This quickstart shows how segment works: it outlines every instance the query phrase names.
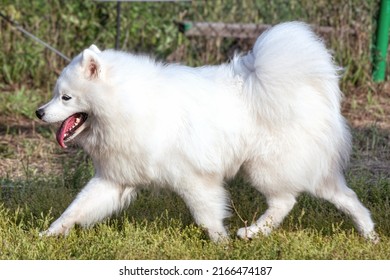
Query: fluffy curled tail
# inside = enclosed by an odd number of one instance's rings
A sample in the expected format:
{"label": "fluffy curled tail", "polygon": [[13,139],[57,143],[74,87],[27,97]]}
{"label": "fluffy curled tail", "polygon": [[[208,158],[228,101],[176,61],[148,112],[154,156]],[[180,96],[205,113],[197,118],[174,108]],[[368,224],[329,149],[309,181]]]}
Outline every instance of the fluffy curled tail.
{"label": "fluffy curled tail", "polygon": [[243,96],[258,121],[259,125],[267,129],[271,128],[280,136],[288,138],[289,143],[294,143],[298,146],[302,145],[304,136],[306,138],[306,145],[317,145],[319,150],[332,155],[337,163],[335,166],[344,167],[348,161],[351,141],[349,130],[340,111],[340,106],[342,94],[339,88],[339,68],[333,62],[332,56],[323,43],[315,34],[307,24],[296,22],[290,22],[277,25],[262,34],[257,40],[252,51],[248,55],[235,57],[232,63],[235,74],[241,78],[243,87]]}
{"label": "fluffy curled tail", "polygon": [[327,99],[330,106],[338,112],[339,108],[341,95],[338,85],[340,67],[335,66],[331,55],[326,48],[324,44],[315,34],[308,25],[300,22],[287,22],[275,26],[262,34],[257,40],[251,52],[243,57],[237,57],[233,60],[235,72],[243,77],[244,85],[244,90],[251,98],[252,103],[262,102],[255,107],[263,106],[269,102],[279,104],[274,104],[280,109],[285,101],[290,107],[293,105],[298,105],[301,92],[304,87],[311,86],[315,89],[315,94],[320,94],[323,98]]}

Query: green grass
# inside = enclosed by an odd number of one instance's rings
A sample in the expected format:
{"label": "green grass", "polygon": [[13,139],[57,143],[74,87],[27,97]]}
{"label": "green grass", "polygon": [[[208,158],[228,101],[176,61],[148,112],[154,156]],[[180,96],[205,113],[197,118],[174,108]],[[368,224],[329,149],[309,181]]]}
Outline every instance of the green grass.
{"label": "green grass", "polygon": [[27,89],[27,88],[23,86],[13,91],[7,91],[0,94],[0,110],[3,114],[11,116],[17,116],[17,115],[25,117],[32,119],[35,117],[35,111],[44,101],[44,96],[49,97],[44,95],[43,95],[41,91]]}
{"label": "green grass", "polygon": [[236,230],[254,219],[255,212],[258,215],[266,209],[263,197],[238,178],[231,182],[228,187],[234,206],[233,216],[226,221],[232,240],[223,244],[215,244],[211,242],[201,228],[194,225],[190,214],[183,202],[175,194],[164,191],[158,193],[142,192],[130,208],[121,215],[88,229],[74,228],[68,237],[39,237],[39,232],[45,229],[60,214],[91,175],[88,161],[75,169],[65,165],[63,177],[46,178],[40,174],[20,181],[2,180],[0,215],[0,259],[390,259],[390,203],[390,178],[372,176],[369,172],[349,175],[348,182],[366,206],[371,209],[381,240],[379,244],[372,244],[358,235],[350,219],[329,204],[306,195],[300,197],[297,204],[279,229],[268,237],[261,236],[251,241],[241,240],[235,237]]}
{"label": "green grass", "polygon": [[[388,250],[390,242],[388,235],[382,235],[381,243],[374,245],[363,239],[350,229],[344,229],[339,225],[327,225],[328,229],[319,229],[312,225],[302,229],[304,221],[294,226],[289,221],[281,228],[268,237],[260,237],[249,242],[233,238],[228,243],[220,244],[214,244],[207,239],[201,229],[191,224],[184,225],[181,219],[171,217],[170,212],[164,212],[151,221],[141,218],[126,216],[98,225],[91,229],[84,230],[78,229],[72,231],[66,238],[60,237],[41,238],[37,235],[41,229],[47,227],[50,219],[46,216],[34,216],[26,209],[12,212],[1,207],[0,214],[0,259],[7,259],[390,259],[390,254]],[[327,219],[327,215],[319,215],[321,219]]]}
{"label": "green grass", "polygon": [[325,234],[319,230],[311,228],[296,230],[279,229],[269,237],[260,237],[249,242],[234,238],[226,244],[214,244],[206,239],[203,232],[192,224],[184,226],[180,220],[169,217],[169,213],[163,214],[152,221],[132,221],[127,216],[108,223],[104,223],[87,230],[74,230],[65,238],[39,238],[38,233],[41,228],[48,225],[48,219],[44,217],[33,217],[26,215],[26,211],[20,211],[11,214],[2,208],[0,215],[0,226],[2,230],[0,237],[2,242],[0,255],[1,259],[390,259],[390,254],[388,250],[390,241],[388,236],[383,236],[379,244],[374,245],[364,240],[354,232],[342,230],[337,226],[333,226],[330,234]]}

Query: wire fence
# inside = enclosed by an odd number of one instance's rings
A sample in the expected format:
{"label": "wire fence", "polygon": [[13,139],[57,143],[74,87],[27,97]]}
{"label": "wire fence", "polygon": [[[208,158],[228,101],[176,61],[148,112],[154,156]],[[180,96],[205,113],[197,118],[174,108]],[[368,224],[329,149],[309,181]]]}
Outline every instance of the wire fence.
{"label": "wire fence", "polygon": [[[229,48],[225,48],[225,52],[221,52],[221,48],[219,48],[219,55],[217,52],[217,60],[220,60],[222,56],[231,56],[234,51],[248,51],[261,33],[262,33],[273,26],[270,24],[238,23],[208,22],[199,22],[183,21],[177,23],[179,31],[183,33],[192,42],[191,46],[201,42],[206,45],[211,42],[214,46],[220,46],[223,39],[224,40],[230,40],[231,44]],[[359,30],[348,27],[336,28],[328,26],[317,26],[313,25],[312,28],[322,37],[328,40],[332,38],[343,38],[347,37],[354,38],[358,35]],[[169,57],[173,60],[181,60],[180,56],[173,59],[173,54]],[[201,61],[210,61],[210,59],[206,58]]]}

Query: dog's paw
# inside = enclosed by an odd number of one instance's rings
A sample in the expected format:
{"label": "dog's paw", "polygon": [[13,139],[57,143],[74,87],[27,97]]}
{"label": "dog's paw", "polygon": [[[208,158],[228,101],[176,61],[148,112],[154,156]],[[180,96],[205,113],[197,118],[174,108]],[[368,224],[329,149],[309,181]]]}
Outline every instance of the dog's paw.
{"label": "dog's paw", "polygon": [[365,238],[370,241],[374,244],[378,244],[380,242],[380,238],[378,234],[374,231],[371,231],[371,232],[365,235]]}
{"label": "dog's paw", "polygon": [[44,231],[42,231],[39,233],[39,237],[41,237],[52,236],[53,234],[48,230]]}
{"label": "dog's paw", "polygon": [[257,231],[255,232],[251,230],[251,227],[242,227],[244,228],[240,228],[237,232],[237,236],[242,239],[246,240],[250,240],[254,238],[257,234],[258,233]]}
{"label": "dog's paw", "polygon": [[70,228],[63,225],[64,224],[56,223],[56,222],[52,224],[48,230],[40,232],[39,235],[40,237],[51,236],[58,236],[60,235],[67,236],[70,230]]}
{"label": "dog's paw", "polygon": [[218,228],[218,229],[211,230],[213,229],[207,229],[207,232],[209,237],[213,242],[218,243],[225,243],[229,241],[229,238],[227,233],[225,229],[226,228]]}
{"label": "dog's paw", "polygon": [[39,233],[40,238],[41,237],[45,237],[56,236],[64,235],[64,234],[60,232],[56,232],[52,230],[48,229],[48,230],[43,231]]}

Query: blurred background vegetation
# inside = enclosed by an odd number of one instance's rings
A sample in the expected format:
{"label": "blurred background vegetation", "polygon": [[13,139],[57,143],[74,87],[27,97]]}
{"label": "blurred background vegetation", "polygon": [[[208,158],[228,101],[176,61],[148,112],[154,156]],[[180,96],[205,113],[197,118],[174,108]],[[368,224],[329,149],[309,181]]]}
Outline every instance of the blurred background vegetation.
{"label": "blurred background vegetation", "polygon": [[[345,67],[346,71],[343,82],[349,84],[366,84],[370,79],[371,72],[370,55],[370,47],[375,24],[374,18],[378,10],[379,0],[357,0],[340,1],[336,0],[319,0],[314,2],[310,0],[275,0],[271,1],[259,0],[216,0],[212,1],[166,2],[122,2],[120,50],[148,53],[160,59],[179,61],[192,65],[212,64],[224,61],[235,51],[247,51],[254,40],[227,38],[229,39],[203,37],[187,38],[179,32],[176,23],[185,20],[207,22],[274,24],[284,21],[297,20],[305,21],[315,26],[326,26],[334,28],[335,32],[326,39],[328,46],[333,49],[338,63]],[[104,49],[114,47],[116,32],[116,2],[111,2],[60,0],[36,1],[12,0],[2,0],[0,6],[0,11],[38,37],[52,45],[69,57],[74,56],[86,47],[93,43]],[[14,29],[6,21],[0,20],[0,89],[28,87],[46,89],[51,88],[54,80],[66,63],[63,59]]]}

